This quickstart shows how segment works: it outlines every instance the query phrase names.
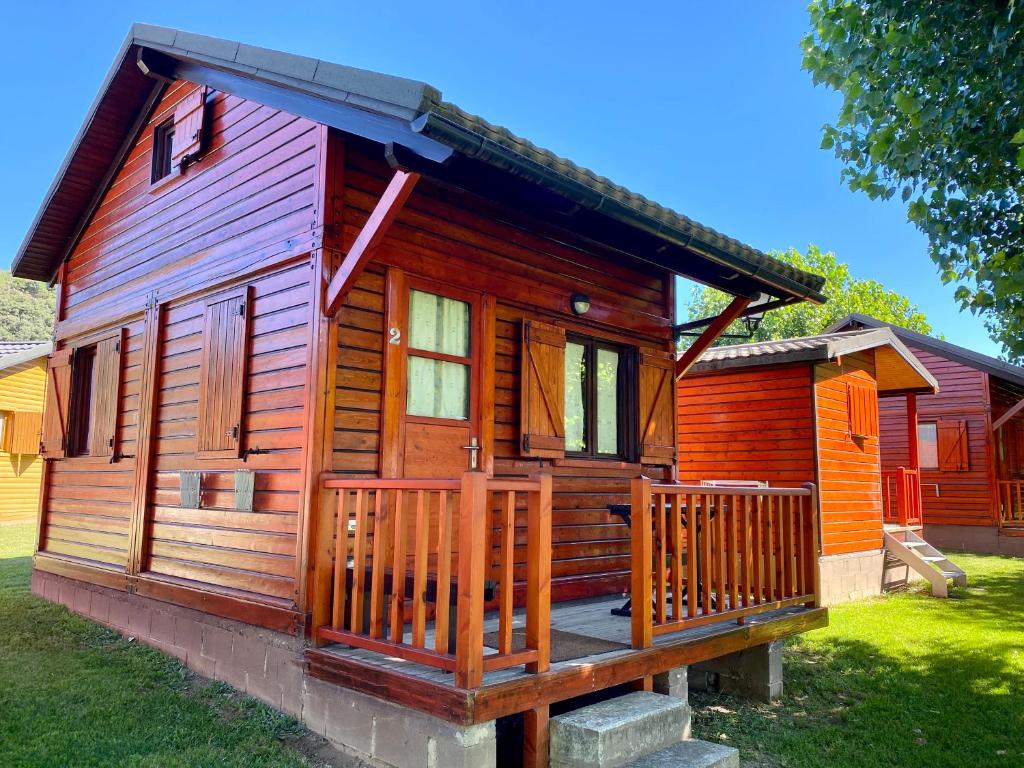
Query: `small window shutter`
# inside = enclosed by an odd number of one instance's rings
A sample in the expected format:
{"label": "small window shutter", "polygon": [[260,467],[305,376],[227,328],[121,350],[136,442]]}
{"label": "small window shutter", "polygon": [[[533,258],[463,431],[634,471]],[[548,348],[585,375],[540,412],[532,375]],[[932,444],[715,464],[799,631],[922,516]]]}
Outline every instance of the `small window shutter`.
{"label": "small window shutter", "polygon": [[937,425],[937,440],[940,471],[962,472],[969,470],[967,423],[963,420],[958,421],[940,421]]}
{"label": "small window shutter", "polygon": [[250,311],[247,288],[226,296],[222,294],[207,301],[205,309],[204,328],[197,425],[197,458],[236,458],[240,457],[243,404],[245,391],[247,332]]}
{"label": "small window shutter", "polygon": [[523,455],[539,457],[562,457],[565,449],[564,410],[565,390],[565,330],[556,326],[535,321],[523,321],[520,393],[521,448]]}
{"label": "small window shutter", "polygon": [[677,448],[675,437],[675,364],[673,355],[653,352],[644,352],[640,354],[639,377],[639,398],[640,460],[642,464],[670,465],[675,461]]}
{"label": "small window shutter", "polygon": [[851,435],[862,437],[873,437],[878,436],[878,408],[877,393],[874,388],[861,384],[852,382],[847,384],[847,400],[849,427]]}
{"label": "small window shutter", "polygon": [[93,410],[92,418],[93,424],[89,448],[89,455],[95,457],[115,457],[117,450],[117,428],[121,389],[122,352],[124,345],[124,330],[97,342],[96,347]]}
{"label": "small window shutter", "polygon": [[35,455],[39,453],[41,440],[42,418],[43,414],[39,412],[14,412],[11,419],[9,443],[7,450],[10,454]]}
{"label": "small window shutter", "polygon": [[172,169],[176,169],[180,172],[201,153],[204,130],[204,120],[206,113],[206,98],[207,90],[205,86],[201,86],[184,98],[175,109],[174,120],[174,132],[172,144]]}
{"label": "small window shutter", "polygon": [[66,348],[53,352],[47,362],[46,405],[44,413],[40,452],[44,457],[52,459],[64,458],[66,454],[70,398],[72,349]]}

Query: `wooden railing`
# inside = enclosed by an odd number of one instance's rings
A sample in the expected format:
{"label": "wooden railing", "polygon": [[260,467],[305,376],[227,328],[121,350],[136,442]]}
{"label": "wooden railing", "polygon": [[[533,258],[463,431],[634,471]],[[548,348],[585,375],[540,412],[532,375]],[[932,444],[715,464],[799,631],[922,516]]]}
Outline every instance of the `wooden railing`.
{"label": "wooden railing", "polygon": [[637,649],[651,646],[655,635],[728,619],[742,622],[745,616],[795,605],[817,605],[819,590],[817,489],[811,484],[798,488],[716,488],[653,483],[644,477],[632,480],[632,643]]}
{"label": "wooden railing", "polygon": [[[494,479],[481,472],[468,472],[459,479],[429,480],[324,478],[325,502],[336,506],[330,623],[317,628],[317,637],[454,672],[456,686],[463,688],[480,687],[484,672],[523,664],[531,672],[546,671],[550,662],[551,477],[545,474],[526,479]],[[524,510],[527,537],[525,582],[526,604],[525,647],[512,649],[516,510]],[[483,630],[486,605],[498,603],[498,652],[484,655]],[[429,637],[428,622],[433,619],[433,637]]]}
{"label": "wooden railing", "polygon": [[901,467],[894,470],[882,471],[883,497],[883,522],[907,526],[921,525],[923,521],[923,512],[920,477],[920,471]]}
{"label": "wooden railing", "polygon": [[1024,527],[1024,480],[999,480],[997,483],[999,504],[1000,526],[1005,527]]}

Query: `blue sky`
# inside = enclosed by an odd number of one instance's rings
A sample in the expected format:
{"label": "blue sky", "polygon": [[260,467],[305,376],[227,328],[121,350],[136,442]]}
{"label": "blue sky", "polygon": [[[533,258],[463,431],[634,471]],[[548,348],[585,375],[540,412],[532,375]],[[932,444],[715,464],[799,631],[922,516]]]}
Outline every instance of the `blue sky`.
{"label": "blue sky", "polygon": [[831,153],[819,149],[821,125],[835,116],[839,97],[817,87],[800,67],[799,41],[808,28],[804,2],[682,2],[611,4],[588,2],[316,2],[172,2],[163,6],[107,2],[55,3],[37,0],[4,6],[5,45],[0,50],[0,147],[0,266],[8,266],[132,21],[139,20],[237,40],[430,82],[455,103],[679,211],[761,249],[803,248],[810,242],[837,253],[856,276],[873,278],[909,296],[949,340],[989,354],[998,353],[978,318],[958,311],[950,287],[943,287],[927,254],[925,239],[907,222],[903,205],[871,201],[839,184],[840,166]]}

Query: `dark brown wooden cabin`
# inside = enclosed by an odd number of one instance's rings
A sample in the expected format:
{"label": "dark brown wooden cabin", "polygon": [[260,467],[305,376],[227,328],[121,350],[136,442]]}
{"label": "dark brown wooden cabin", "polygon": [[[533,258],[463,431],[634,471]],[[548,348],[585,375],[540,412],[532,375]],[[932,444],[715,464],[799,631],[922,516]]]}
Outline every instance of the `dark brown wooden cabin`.
{"label": "dark brown wooden cabin", "polygon": [[[426,84],[169,29],[136,24],[130,33],[15,260],[15,275],[57,283],[58,304],[42,448],[46,461],[35,563],[35,591],[152,643],[324,730],[323,681],[464,725],[527,712],[527,758],[543,763],[548,704],[639,680],[682,664],[765,643],[826,621],[816,601],[814,490],[789,491],[800,552],[777,553],[778,581],[757,585],[721,571],[737,543],[709,530],[702,588],[723,595],[712,612],[682,601],[684,544],[696,534],[651,511],[685,503],[687,488],[676,483],[674,379],[761,293],[775,306],[821,299],[821,281],[672,212],[457,108]],[[680,361],[674,361],[673,280],[679,274],[719,288],[737,297]],[[551,631],[603,637],[628,651],[566,663],[552,658]],[[626,591],[648,606],[660,592],[659,611],[612,618],[606,609]],[[652,547],[668,546],[675,566],[654,569]],[[607,506],[633,501],[632,530]],[[589,614],[567,600],[602,598]],[[304,661],[275,666],[282,647]],[[666,613],[667,578],[681,597]],[[690,505],[690,525],[710,510]]]}
{"label": "dark brown wooden cabin", "polygon": [[748,482],[778,487],[798,487],[812,477],[820,496],[822,601],[833,603],[879,593],[884,581],[883,498],[879,450],[879,404],[906,393],[933,394],[938,383],[912,353],[887,329],[874,329],[783,340],[715,347],[705,352],[688,374],[678,381],[679,480],[691,484],[727,485]]}
{"label": "dark brown wooden cabin", "polygon": [[[888,327],[912,350],[941,384],[938,394],[891,400],[881,410],[883,472],[893,478],[900,467],[919,469],[925,537],[939,546],[1005,554],[1024,555],[1024,391],[1024,368],[865,315],[853,314],[835,324],[835,329]],[[908,440],[907,423],[914,425],[908,434],[918,433],[918,441]]]}

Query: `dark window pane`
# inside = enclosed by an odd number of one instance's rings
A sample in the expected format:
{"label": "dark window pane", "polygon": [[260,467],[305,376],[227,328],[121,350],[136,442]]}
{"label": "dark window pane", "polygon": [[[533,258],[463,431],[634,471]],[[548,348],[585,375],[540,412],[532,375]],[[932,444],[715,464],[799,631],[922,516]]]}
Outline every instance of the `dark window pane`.
{"label": "dark window pane", "polygon": [[619,454],[619,389],[618,384],[620,355],[618,351],[598,348],[596,356],[596,390],[597,452],[601,454]]}
{"label": "dark window pane", "polygon": [[918,426],[919,450],[919,456],[920,466],[924,468],[938,468],[937,428],[935,423],[920,423]]}
{"label": "dark window pane", "polygon": [[410,293],[409,314],[409,344],[410,348],[464,357],[470,357],[470,305],[464,302],[413,289]]}
{"label": "dark window pane", "polygon": [[584,345],[567,341],[565,353],[565,449],[569,452],[583,452],[587,450],[587,436],[586,431],[587,415],[586,411],[587,375],[586,349]]}
{"label": "dark window pane", "polygon": [[407,411],[409,415],[463,420],[469,418],[469,366],[461,364],[410,355],[408,359]]}

